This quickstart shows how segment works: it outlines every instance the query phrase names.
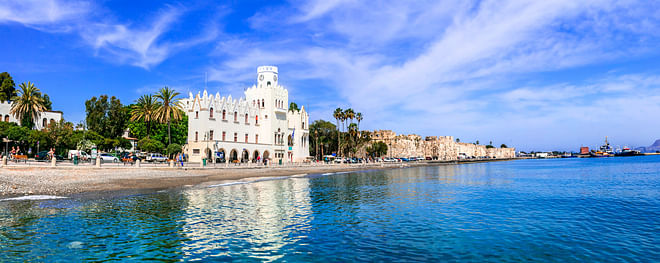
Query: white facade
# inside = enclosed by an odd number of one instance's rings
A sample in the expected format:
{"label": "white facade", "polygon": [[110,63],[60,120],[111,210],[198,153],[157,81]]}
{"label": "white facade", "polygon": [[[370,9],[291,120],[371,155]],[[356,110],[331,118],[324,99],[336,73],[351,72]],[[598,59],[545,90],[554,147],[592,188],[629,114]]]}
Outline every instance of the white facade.
{"label": "white facade", "polygon": [[[49,123],[53,122],[57,123],[62,120],[62,112],[58,111],[45,111],[39,113],[39,116],[35,122],[35,129],[40,130],[46,127]],[[12,122],[20,124],[19,120],[18,120],[10,113],[11,107],[11,103],[7,101],[3,102],[0,102],[0,121],[7,122]]]}
{"label": "white facade", "polygon": [[191,162],[200,162],[204,157],[210,161],[229,162],[255,162],[267,159],[275,163],[301,162],[309,158],[309,117],[304,107],[297,111],[288,111],[288,90],[278,84],[278,69],[274,66],[262,66],[257,68],[257,84],[244,91],[245,97],[234,99],[230,96],[221,97],[219,93],[209,95],[206,90],[201,94],[194,95],[190,93],[189,98],[181,100],[182,107],[188,116],[188,140],[184,150]]}

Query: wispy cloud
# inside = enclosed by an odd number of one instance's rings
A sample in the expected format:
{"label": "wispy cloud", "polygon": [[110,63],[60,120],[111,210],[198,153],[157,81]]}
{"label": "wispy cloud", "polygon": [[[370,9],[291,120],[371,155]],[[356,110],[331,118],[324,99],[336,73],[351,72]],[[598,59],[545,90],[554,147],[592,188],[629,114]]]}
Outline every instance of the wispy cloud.
{"label": "wispy cloud", "polygon": [[73,29],[69,22],[79,21],[85,18],[91,10],[91,3],[80,1],[39,0],[26,0],[20,1],[4,0],[0,0],[0,23],[16,23],[40,30],[55,31],[67,31]]}
{"label": "wispy cloud", "polygon": [[11,1],[0,5],[0,22],[11,22],[44,31],[70,31],[78,33],[85,42],[95,50],[95,54],[107,60],[121,64],[128,64],[147,69],[159,64],[176,52],[196,45],[214,40],[218,35],[218,29],[213,22],[202,28],[202,32],[197,35],[187,39],[173,41],[165,39],[167,34],[171,29],[173,25],[178,23],[185,12],[185,8],[178,6],[168,6],[154,14],[151,19],[144,21],[118,22],[112,19],[93,16],[93,5],[82,2],[71,2],[63,0],[50,0],[46,1],[23,1],[19,2]]}

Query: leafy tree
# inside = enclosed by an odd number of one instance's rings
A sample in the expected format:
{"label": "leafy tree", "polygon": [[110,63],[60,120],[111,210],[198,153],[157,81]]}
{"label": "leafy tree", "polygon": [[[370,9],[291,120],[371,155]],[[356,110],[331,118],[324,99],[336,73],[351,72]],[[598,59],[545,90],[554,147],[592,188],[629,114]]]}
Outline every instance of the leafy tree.
{"label": "leafy tree", "polygon": [[300,111],[300,109],[296,103],[295,102],[291,102],[289,107],[289,111]]}
{"label": "leafy tree", "polygon": [[142,150],[148,152],[159,152],[163,150],[164,146],[162,143],[156,140],[146,137],[138,142],[138,147]]}
{"label": "leafy tree", "polygon": [[479,140],[476,140],[476,143],[474,144],[479,145],[480,141],[479,143]]}
{"label": "leafy tree", "polygon": [[122,137],[119,137],[118,140],[119,143],[117,144],[119,145],[115,146],[123,149],[129,149],[133,146],[132,145],[131,141]]}
{"label": "leafy tree", "polygon": [[501,143],[500,148],[508,148],[506,144],[502,144]]}
{"label": "leafy tree", "polygon": [[[324,155],[333,151],[337,151],[337,135],[334,134],[337,133],[336,126],[332,123],[327,121],[321,120],[315,120],[309,127],[311,136],[316,136],[311,138],[310,148],[310,152],[314,156],[320,156]],[[318,149],[319,152],[317,152],[317,147]],[[319,145],[317,146],[317,141]]]}
{"label": "leafy tree", "polygon": [[111,97],[110,106],[107,116],[107,131],[103,136],[111,138],[120,138],[123,134],[126,128],[126,124],[129,117],[129,113],[127,109],[121,104],[120,100],[114,97]]}
{"label": "leafy tree", "polygon": [[379,157],[386,155],[388,150],[387,144],[383,143],[385,142],[375,142],[369,147],[367,147],[367,152],[370,156]]}
{"label": "leafy tree", "polygon": [[96,146],[91,140],[83,139],[77,143],[76,148],[78,150],[87,151],[85,152],[90,152],[92,148],[96,147]]}
{"label": "leafy tree", "polygon": [[176,97],[181,94],[166,86],[159,91],[154,97],[159,100],[160,105],[158,107],[156,111],[156,119],[163,123],[167,123],[168,131],[168,145],[171,144],[171,121],[180,120],[184,114],[179,103],[179,99]]}
{"label": "leafy tree", "polygon": [[15,86],[16,86],[10,74],[6,72],[2,72],[1,74],[0,72],[0,102],[3,102],[11,100],[12,98],[16,96],[16,91]]}
{"label": "leafy tree", "polygon": [[73,133],[73,124],[70,122],[66,122],[62,119],[60,122],[54,123],[49,124],[44,131],[48,137],[52,147],[55,147],[58,152],[65,149],[72,149],[76,146],[71,140]]}
{"label": "leafy tree", "polygon": [[181,145],[177,144],[170,144],[169,146],[168,144],[166,151],[169,157],[171,157],[176,154],[182,152],[182,148]]}
{"label": "leafy tree", "polygon": [[52,111],[52,101],[51,101],[49,96],[48,95],[44,93],[41,97],[44,106],[46,111]]}
{"label": "leafy tree", "polygon": [[106,138],[116,138],[121,136],[124,132],[129,115],[128,110],[124,108],[119,99],[113,96],[108,100],[108,95],[101,95],[98,97],[93,97],[85,102],[86,112],[86,121],[88,129],[97,133]]}
{"label": "leafy tree", "polygon": [[496,148],[494,146],[489,144],[489,145],[484,146],[488,149],[491,148]]}
{"label": "leafy tree", "polygon": [[45,110],[41,96],[40,90],[30,82],[19,84],[20,89],[18,96],[14,97],[10,112],[15,118],[21,120],[21,125],[31,129],[36,121],[40,113]]}
{"label": "leafy tree", "polygon": [[[181,120],[171,122],[171,132],[172,142],[178,144],[182,145],[187,142],[188,128],[188,117],[184,115]],[[167,131],[167,124],[153,123],[149,135],[150,138],[160,141],[163,145],[167,145],[168,136]],[[138,121],[129,121],[127,126],[130,131],[131,136],[135,137],[139,140],[147,137],[147,131],[146,133],[147,124],[146,122]]]}
{"label": "leafy tree", "polygon": [[86,121],[87,127],[90,131],[94,131],[98,134],[104,134],[105,124],[107,117],[107,113],[111,105],[108,102],[108,95],[101,95],[98,97],[93,97],[85,102],[86,114]]}

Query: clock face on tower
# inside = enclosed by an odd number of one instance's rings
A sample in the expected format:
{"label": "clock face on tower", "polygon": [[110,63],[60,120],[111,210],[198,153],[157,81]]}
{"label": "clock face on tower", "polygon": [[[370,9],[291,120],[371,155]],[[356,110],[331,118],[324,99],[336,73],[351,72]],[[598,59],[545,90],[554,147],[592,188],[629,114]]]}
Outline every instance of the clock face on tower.
{"label": "clock face on tower", "polygon": [[264,79],[264,75],[260,75],[259,80],[263,80]]}
{"label": "clock face on tower", "polygon": [[273,79],[274,77],[274,81],[277,81],[277,75],[274,75]]}

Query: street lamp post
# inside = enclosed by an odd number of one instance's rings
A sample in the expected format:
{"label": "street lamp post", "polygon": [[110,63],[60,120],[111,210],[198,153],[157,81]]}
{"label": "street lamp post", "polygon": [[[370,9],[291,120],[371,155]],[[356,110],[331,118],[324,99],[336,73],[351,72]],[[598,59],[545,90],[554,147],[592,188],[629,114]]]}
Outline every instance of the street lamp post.
{"label": "street lamp post", "polygon": [[319,155],[318,144],[318,130],[315,130],[314,133],[316,141],[316,145],[315,143],[316,149],[315,154],[317,157],[317,161],[321,158],[317,155]]}

